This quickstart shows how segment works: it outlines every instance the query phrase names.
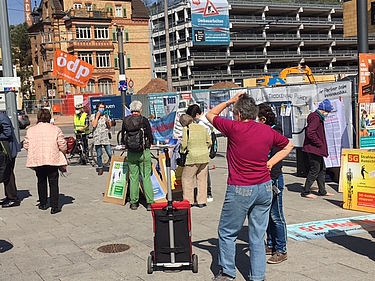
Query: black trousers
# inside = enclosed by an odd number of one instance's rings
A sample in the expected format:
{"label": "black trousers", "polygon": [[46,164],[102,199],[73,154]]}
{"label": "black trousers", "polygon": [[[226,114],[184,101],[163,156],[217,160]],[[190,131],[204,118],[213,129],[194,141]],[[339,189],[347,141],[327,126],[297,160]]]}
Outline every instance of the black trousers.
{"label": "black trousers", "polygon": [[8,180],[4,181],[4,189],[6,198],[12,201],[18,202],[19,200],[19,198],[17,194],[17,189],[16,185],[14,172],[15,162],[16,158],[12,158],[10,164],[9,172],[10,170],[10,176]]}
{"label": "black trousers", "polygon": [[325,180],[326,168],[324,160],[322,156],[319,156],[314,154],[308,153],[310,167],[305,183],[304,190],[302,194],[302,196],[304,196],[310,194],[310,189],[316,179],[318,185],[319,191],[318,190],[319,195],[325,195],[327,192],[325,186]]}
{"label": "black trousers", "polygon": [[58,167],[56,166],[45,165],[45,166],[36,167],[35,169],[37,178],[37,184],[39,199],[40,204],[45,205],[47,204],[47,197],[48,199],[47,190],[47,179],[49,184],[50,192],[50,207],[58,207],[59,193],[58,178],[59,180]]}

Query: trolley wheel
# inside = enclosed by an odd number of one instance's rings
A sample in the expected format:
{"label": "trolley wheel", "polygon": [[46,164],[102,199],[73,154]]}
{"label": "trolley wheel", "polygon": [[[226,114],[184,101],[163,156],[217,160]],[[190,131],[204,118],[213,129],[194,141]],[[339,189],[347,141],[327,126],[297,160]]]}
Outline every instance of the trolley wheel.
{"label": "trolley wheel", "polygon": [[148,255],[147,266],[147,272],[148,274],[152,274],[154,270],[153,260],[153,256],[151,254],[149,257]]}
{"label": "trolley wheel", "polygon": [[195,254],[193,254],[192,257],[192,272],[194,273],[198,273],[198,256]]}

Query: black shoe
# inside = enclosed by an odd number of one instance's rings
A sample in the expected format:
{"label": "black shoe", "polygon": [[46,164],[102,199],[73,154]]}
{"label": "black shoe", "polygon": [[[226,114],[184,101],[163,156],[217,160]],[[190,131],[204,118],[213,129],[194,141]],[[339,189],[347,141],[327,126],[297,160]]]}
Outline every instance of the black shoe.
{"label": "black shoe", "polygon": [[190,204],[190,207],[197,207],[198,206],[195,202],[194,204]]}
{"label": "black shoe", "polygon": [[48,208],[46,204],[39,204],[38,207],[40,210],[47,210]]}
{"label": "black shoe", "polygon": [[133,203],[131,204],[130,205],[130,209],[133,210],[137,210],[139,206],[139,203]]}
{"label": "black shoe", "polygon": [[61,212],[61,208],[56,207],[52,207],[51,210],[51,214],[55,214]]}
{"label": "black shoe", "polygon": [[0,205],[8,204],[7,203],[11,200],[8,198],[3,198],[2,200],[1,198]]}
{"label": "black shoe", "polygon": [[3,204],[2,203],[2,208],[6,208],[20,206],[20,202],[18,201],[13,201],[9,200],[9,201]]}
{"label": "black shoe", "polygon": [[199,208],[203,208],[207,206],[206,204],[199,204],[197,205]]}
{"label": "black shoe", "polygon": [[148,203],[147,206],[146,210],[147,208],[147,211],[151,211],[152,210],[151,203]]}

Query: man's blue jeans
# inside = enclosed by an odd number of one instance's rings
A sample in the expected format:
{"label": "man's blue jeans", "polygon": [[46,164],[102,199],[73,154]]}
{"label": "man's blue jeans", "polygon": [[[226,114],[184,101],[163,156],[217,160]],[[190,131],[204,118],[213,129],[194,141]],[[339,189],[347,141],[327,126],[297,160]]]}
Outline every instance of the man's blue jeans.
{"label": "man's blue jeans", "polygon": [[286,246],[287,238],[287,229],[286,222],[284,217],[283,208],[283,201],[284,179],[282,173],[277,179],[275,183],[279,190],[281,190],[279,194],[273,196],[270,212],[270,218],[267,230],[267,247],[275,250],[283,254],[287,252]]}
{"label": "man's blue jeans", "polygon": [[108,145],[95,145],[95,148],[97,156],[97,164],[99,168],[103,168],[102,156],[103,154],[102,146],[104,146],[104,147],[109,158],[113,157],[112,156],[112,153],[111,146],[109,143]]}
{"label": "man's blue jeans", "polygon": [[265,279],[266,261],[264,242],[265,235],[269,218],[269,212],[272,200],[272,181],[268,181],[262,184],[249,186],[238,186],[228,185],[222,211],[218,229],[219,245],[219,258],[218,263],[224,273],[235,278],[236,274],[235,260],[236,252],[236,240],[239,232],[242,228],[246,217],[248,217],[248,229],[250,257],[250,265],[249,276],[250,280],[257,281]]}

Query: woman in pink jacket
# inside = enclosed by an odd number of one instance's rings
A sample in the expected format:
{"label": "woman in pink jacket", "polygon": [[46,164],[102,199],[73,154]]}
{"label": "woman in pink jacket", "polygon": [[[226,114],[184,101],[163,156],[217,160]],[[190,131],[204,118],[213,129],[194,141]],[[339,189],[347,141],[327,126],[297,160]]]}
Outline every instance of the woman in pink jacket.
{"label": "woman in pink jacket", "polygon": [[43,210],[47,210],[47,179],[48,179],[50,190],[50,198],[51,214],[59,213],[61,210],[58,205],[59,191],[58,181],[59,177],[59,167],[67,165],[65,154],[67,147],[63,134],[60,128],[54,125],[50,124],[51,114],[48,109],[40,109],[37,114],[37,125],[29,128],[24,141],[23,146],[28,152],[26,166],[36,171],[39,200],[39,209]]}

